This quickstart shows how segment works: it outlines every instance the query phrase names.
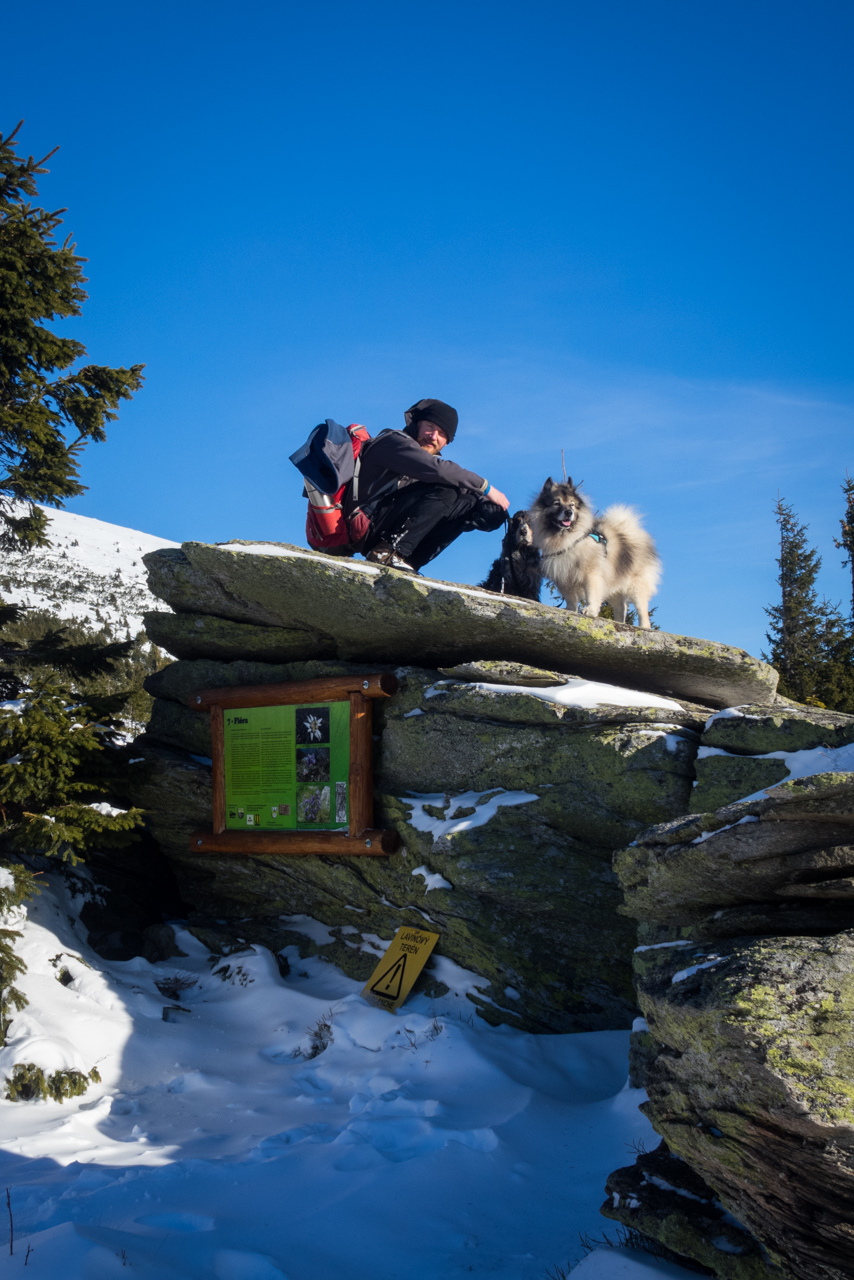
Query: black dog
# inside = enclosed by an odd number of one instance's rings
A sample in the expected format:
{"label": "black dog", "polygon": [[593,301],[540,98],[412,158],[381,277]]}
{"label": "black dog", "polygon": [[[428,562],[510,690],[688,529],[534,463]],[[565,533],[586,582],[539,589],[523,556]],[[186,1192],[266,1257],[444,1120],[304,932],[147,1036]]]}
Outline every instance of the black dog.
{"label": "black dog", "polygon": [[533,546],[532,532],[527,512],[523,510],[516,513],[509,522],[502,544],[501,555],[494,561],[486,580],[478,585],[490,591],[536,601],[540,601],[541,579],[539,566],[541,553]]}

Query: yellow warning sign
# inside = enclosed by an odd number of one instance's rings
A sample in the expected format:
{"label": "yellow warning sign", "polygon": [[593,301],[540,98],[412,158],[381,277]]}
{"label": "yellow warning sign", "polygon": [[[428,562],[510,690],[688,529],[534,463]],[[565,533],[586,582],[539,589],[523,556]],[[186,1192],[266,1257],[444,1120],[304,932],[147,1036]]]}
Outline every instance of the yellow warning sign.
{"label": "yellow warning sign", "polygon": [[413,927],[405,926],[398,930],[388,949],[361,993],[369,1001],[391,1012],[395,1011],[406,999],[439,938],[438,934],[422,931]]}

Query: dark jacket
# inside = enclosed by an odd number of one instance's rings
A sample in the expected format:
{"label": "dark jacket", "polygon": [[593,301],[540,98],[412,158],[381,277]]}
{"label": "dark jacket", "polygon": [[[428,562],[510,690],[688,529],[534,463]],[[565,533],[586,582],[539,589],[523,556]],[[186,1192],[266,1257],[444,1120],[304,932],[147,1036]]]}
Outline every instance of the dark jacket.
{"label": "dark jacket", "polygon": [[487,480],[449,460],[429,453],[418,445],[409,429],[401,430],[390,429],[382,432],[362,448],[358,478],[351,487],[347,500],[347,514],[358,508],[370,516],[378,501],[413,481],[441,484],[485,494],[490,485]]}

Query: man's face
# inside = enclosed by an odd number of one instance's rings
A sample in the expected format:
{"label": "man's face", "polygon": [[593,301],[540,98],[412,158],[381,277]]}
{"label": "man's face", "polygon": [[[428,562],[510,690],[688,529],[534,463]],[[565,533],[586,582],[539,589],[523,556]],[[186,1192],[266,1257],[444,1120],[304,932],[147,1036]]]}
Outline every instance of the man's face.
{"label": "man's face", "polygon": [[440,453],[444,446],[448,443],[448,439],[444,432],[436,425],[423,419],[417,423],[417,443],[429,453],[436,455]]}

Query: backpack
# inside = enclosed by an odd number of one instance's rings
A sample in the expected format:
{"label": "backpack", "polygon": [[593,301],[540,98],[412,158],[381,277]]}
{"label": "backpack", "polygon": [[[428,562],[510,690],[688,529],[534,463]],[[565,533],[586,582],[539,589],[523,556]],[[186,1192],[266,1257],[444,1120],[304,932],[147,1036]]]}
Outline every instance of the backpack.
{"label": "backpack", "polygon": [[306,527],[307,542],[312,549],[338,554],[351,555],[364,538],[368,530],[369,518],[357,507],[346,517],[344,513],[344,498],[349,486],[357,490],[362,448],[371,438],[366,428],[359,424],[351,424],[346,428],[330,419],[313,430],[305,443],[289,458],[304,477],[304,495],[308,500]]}

